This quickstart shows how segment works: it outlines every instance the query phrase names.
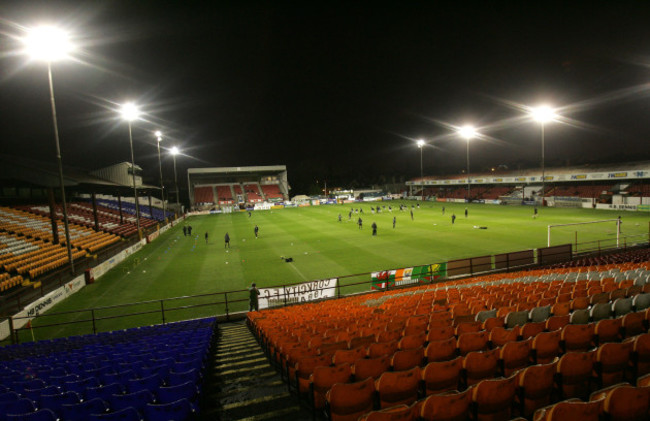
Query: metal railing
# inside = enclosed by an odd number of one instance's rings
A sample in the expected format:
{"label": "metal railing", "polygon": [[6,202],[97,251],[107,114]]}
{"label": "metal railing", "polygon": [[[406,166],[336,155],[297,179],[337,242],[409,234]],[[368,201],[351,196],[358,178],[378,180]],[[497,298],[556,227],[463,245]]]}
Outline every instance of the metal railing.
{"label": "metal railing", "polygon": [[[0,322],[4,319],[9,321],[11,343],[17,343],[24,341],[82,334],[88,334],[154,324],[171,322],[215,315],[225,320],[242,315],[248,310],[249,291],[245,289],[231,291],[178,297],[60,312],[52,312],[21,317],[15,316],[0,316]],[[426,283],[433,283],[475,275],[519,270],[543,264],[565,262],[581,256],[573,250],[571,244],[541,249],[536,249],[456,260],[442,263],[447,266],[447,276],[436,279],[432,276],[438,272],[423,272],[417,281],[406,285],[394,286],[388,285],[381,290],[396,289]],[[360,293],[371,293],[371,272],[340,276],[335,286],[326,289],[336,288],[333,299]],[[600,241],[579,244],[581,255],[587,250],[597,255],[626,250],[640,245],[648,247],[648,234],[635,239],[634,243],[626,240],[619,248],[605,248]],[[280,307],[296,304],[292,298],[291,287],[302,283],[292,283],[267,287],[284,291],[280,295]],[[21,327],[15,327],[24,323],[25,318],[31,322]]]}

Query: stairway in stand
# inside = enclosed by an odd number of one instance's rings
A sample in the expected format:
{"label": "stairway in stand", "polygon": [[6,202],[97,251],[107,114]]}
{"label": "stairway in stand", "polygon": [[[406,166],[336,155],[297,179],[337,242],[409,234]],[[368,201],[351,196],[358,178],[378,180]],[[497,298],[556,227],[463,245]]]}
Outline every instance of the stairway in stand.
{"label": "stairway in stand", "polygon": [[297,398],[288,393],[286,384],[282,382],[280,376],[269,363],[256,340],[246,326],[245,321],[219,324],[219,336],[205,381],[199,420],[246,421],[268,420],[273,421],[287,420],[296,421],[311,421],[311,412],[299,406]]}

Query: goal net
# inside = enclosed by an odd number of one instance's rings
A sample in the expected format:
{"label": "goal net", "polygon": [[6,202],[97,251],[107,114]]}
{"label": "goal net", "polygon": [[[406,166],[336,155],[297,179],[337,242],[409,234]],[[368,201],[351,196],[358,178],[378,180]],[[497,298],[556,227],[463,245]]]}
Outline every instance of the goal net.
{"label": "goal net", "polygon": [[608,219],[585,222],[548,225],[547,246],[565,244],[572,244],[574,252],[578,252],[604,248],[612,248],[620,246],[621,229],[621,221],[618,219]]}

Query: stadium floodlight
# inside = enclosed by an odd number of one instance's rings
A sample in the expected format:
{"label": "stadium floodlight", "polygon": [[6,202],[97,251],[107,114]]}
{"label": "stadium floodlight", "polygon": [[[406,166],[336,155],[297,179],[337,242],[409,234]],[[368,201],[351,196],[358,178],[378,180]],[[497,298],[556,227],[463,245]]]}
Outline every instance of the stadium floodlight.
{"label": "stadium floodlight", "polygon": [[160,185],[161,187],[161,196],[163,215],[163,221],[166,220],[166,212],[165,205],[164,188],[162,170],[161,160],[160,147],[160,143],[162,140],[162,133],[159,129],[153,133],[155,134],[157,141],[157,148],[159,164]]}
{"label": "stadium floodlight", "polygon": [[180,152],[178,148],[179,147],[173,146],[170,150],[170,152],[173,158],[174,176],[175,181],[176,197],[176,201],[177,209],[179,206],[179,191],[177,179],[176,161],[176,157]]}
{"label": "stadium floodlight", "polygon": [[[55,27],[49,26],[45,26],[28,30],[27,36],[21,40],[25,46],[24,53],[36,60],[45,61],[47,65],[51,108],[55,141],[61,199],[67,250],[71,273],[74,275],[75,272],[71,246],[69,224],[64,182],[56,108],[53,86],[53,80],[51,67],[51,63],[55,61],[67,58],[74,49],[73,45],[70,41],[67,33]],[[56,238],[58,238],[58,226],[54,224],[56,228]]]}
{"label": "stadium floodlight", "polygon": [[471,200],[470,199],[470,169],[469,148],[470,140],[473,138],[478,136],[478,134],[474,127],[470,125],[465,125],[458,130],[459,135],[466,140],[467,148],[466,158],[467,166],[467,201]]}
{"label": "stadium floodlight", "polygon": [[417,145],[420,150],[420,172],[421,178],[420,176],[421,188],[421,199],[423,202],[424,198],[424,193],[423,166],[423,157],[422,153],[424,145],[425,145],[425,141],[421,139],[417,140]]}
{"label": "stadium floodlight", "polygon": [[541,144],[542,148],[541,157],[542,181],[541,200],[542,206],[544,206],[545,186],[545,124],[554,120],[557,116],[554,110],[550,107],[546,105],[542,105],[531,109],[531,115],[534,120],[541,124]]}
{"label": "stadium floodlight", "polygon": [[138,119],[140,115],[139,109],[133,102],[128,102],[123,104],[120,110],[121,117],[128,122],[129,140],[130,144],[131,160],[132,167],[131,168],[134,193],[134,197],[136,214],[136,225],[139,238],[142,238],[142,234],[140,230],[140,221],[139,202],[136,183],[135,166],[133,146],[132,135],[132,122]]}

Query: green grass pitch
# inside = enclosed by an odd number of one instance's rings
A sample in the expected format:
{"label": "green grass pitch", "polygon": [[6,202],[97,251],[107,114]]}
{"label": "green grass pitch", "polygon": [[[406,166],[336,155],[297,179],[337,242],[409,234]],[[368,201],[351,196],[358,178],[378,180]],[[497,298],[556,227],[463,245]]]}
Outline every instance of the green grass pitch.
{"label": "green grass pitch", "polygon": [[[142,312],[136,316],[95,321],[95,328],[100,331],[142,324],[161,323],[159,312],[161,299],[239,290],[243,292],[229,294],[228,311],[247,310],[246,288],[255,281],[259,288],[333,277],[345,277],[341,283],[366,282],[355,289],[370,289],[370,275],[348,276],[379,270],[442,262],[451,259],[486,255],[546,246],[548,225],[611,219],[623,216],[623,234],[648,234],[650,217],[647,213],[604,211],[581,209],[540,208],[538,218],[533,218],[533,207],[423,202],[410,214],[412,201],[393,201],[305,207],[252,212],[250,218],[247,212],[192,217],[176,226],[89,286],[53,308],[50,313],[154,300],[149,304],[96,311],[94,318],[112,317],[127,313]],[[224,295],[181,299],[164,302],[166,310],[166,321],[216,314],[225,310]],[[580,226],[554,232],[554,244],[573,243],[577,230],[579,242],[602,239],[610,246],[615,242],[615,224],[611,223]],[[40,319],[35,326],[63,321],[77,321],[73,326],[40,329],[34,329],[38,338],[92,332],[92,314],[88,311]],[[192,237],[183,236],[182,225],[192,225]],[[227,231],[231,237],[231,249],[224,249],[224,235]],[[387,206],[380,214],[371,214],[371,207]],[[181,307],[204,302],[204,307],[188,310]],[[347,215],[352,208],[363,208],[363,214]],[[378,236],[371,236],[373,221],[378,224]],[[259,239],[254,236],[254,225],[259,225]],[[292,263],[283,262],[281,256],[294,258]],[[408,206],[408,210],[399,212],[400,202]],[[363,218],[363,228],[359,229],[357,223],[359,217]],[[456,214],[455,225],[451,223],[451,214]],[[210,235],[207,245],[204,237],[206,231]],[[396,216],[396,228],[392,227],[392,218]],[[463,215],[467,206],[468,218]],[[354,287],[341,292],[352,292]]]}

